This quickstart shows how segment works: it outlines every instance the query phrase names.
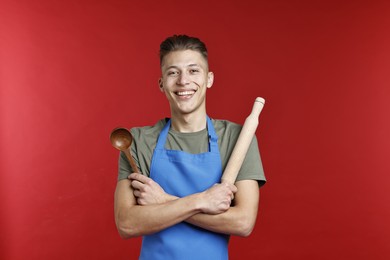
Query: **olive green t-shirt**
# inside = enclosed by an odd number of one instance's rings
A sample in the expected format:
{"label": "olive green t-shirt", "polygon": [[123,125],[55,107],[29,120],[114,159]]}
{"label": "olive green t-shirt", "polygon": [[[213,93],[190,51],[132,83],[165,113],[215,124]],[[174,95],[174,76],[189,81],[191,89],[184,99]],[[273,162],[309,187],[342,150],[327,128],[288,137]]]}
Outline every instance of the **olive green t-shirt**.
{"label": "olive green t-shirt", "polygon": [[[149,126],[132,128],[131,131],[133,137],[133,141],[131,145],[131,153],[134,158],[139,169],[144,175],[149,176],[152,157],[154,149],[156,145],[159,134],[165,125],[167,118],[159,121],[153,126]],[[187,133],[183,133],[175,131],[171,128],[168,134],[167,140],[165,144],[165,148],[171,150],[179,150],[193,154],[208,152],[209,149],[207,128],[198,132]],[[221,158],[222,168],[224,170],[240,133],[242,126],[225,120],[216,120],[212,119],[213,126],[218,137],[218,145]],[[260,187],[266,182],[259,151],[256,137],[254,137],[251,143],[236,181],[245,180],[257,180]],[[118,180],[126,179],[129,174],[133,172],[125,154],[121,152],[119,158],[119,169]]]}

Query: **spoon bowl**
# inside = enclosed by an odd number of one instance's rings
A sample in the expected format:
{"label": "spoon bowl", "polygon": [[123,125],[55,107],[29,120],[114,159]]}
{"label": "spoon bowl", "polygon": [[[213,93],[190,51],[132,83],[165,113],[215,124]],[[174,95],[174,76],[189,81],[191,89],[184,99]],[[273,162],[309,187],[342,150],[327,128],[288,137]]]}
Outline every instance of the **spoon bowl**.
{"label": "spoon bowl", "polygon": [[121,151],[123,151],[129,148],[131,145],[133,139],[131,134],[127,129],[118,127],[120,128],[116,128],[111,132],[110,139],[111,143],[113,147]]}
{"label": "spoon bowl", "polygon": [[134,172],[140,172],[130,152],[130,148],[133,138],[129,130],[126,129],[121,127],[118,127],[113,130],[110,135],[110,139],[112,146],[120,151],[124,152],[129,162],[131,167]]}

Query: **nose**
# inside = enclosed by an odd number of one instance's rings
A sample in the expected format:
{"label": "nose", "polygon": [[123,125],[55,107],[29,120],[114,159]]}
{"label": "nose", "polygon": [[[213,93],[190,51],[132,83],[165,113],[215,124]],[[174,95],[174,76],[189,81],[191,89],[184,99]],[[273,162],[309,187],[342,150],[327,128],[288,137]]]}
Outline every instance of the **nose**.
{"label": "nose", "polygon": [[190,82],[188,75],[185,73],[181,73],[178,78],[177,80],[177,84],[180,85],[188,85]]}

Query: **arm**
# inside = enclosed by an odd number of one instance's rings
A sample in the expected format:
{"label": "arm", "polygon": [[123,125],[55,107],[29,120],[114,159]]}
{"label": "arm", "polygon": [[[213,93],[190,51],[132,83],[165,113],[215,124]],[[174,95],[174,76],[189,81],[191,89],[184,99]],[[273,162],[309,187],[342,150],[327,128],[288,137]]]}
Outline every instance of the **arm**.
{"label": "arm", "polygon": [[137,199],[134,195],[134,190],[131,186],[130,181],[125,179],[118,182],[116,187],[114,208],[115,214],[115,219],[118,231],[122,238],[127,238],[145,235],[157,232],[180,222],[198,213],[203,212],[211,214],[218,214],[227,210],[230,206],[231,199],[233,195],[234,185],[218,185],[207,191],[191,195],[180,199],[176,198],[163,203],[146,205],[145,206],[137,205]]}
{"label": "arm", "polygon": [[[235,193],[234,206],[229,208],[228,210],[218,215],[203,214],[207,212],[200,212],[199,214],[195,214],[186,219],[187,222],[209,230],[215,232],[243,236],[248,236],[252,231],[256,221],[259,198],[259,190],[257,181],[251,180],[243,180],[236,183],[238,191]],[[140,205],[152,205],[169,201],[172,201],[178,198],[165,193],[161,187],[151,179],[139,174],[132,174],[128,177],[132,180],[132,185],[134,189],[134,193]],[[226,184],[218,184],[222,186]]]}
{"label": "arm", "polygon": [[235,194],[234,202],[234,206],[230,207],[226,212],[217,215],[199,214],[194,215],[187,219],[187,222],[209,230],[215,232],[228,234],[247,237],[251,234],[255,224],[257,216],[259,199],[259,188],[256,180],[243,180],[235,183],[238,190]]}

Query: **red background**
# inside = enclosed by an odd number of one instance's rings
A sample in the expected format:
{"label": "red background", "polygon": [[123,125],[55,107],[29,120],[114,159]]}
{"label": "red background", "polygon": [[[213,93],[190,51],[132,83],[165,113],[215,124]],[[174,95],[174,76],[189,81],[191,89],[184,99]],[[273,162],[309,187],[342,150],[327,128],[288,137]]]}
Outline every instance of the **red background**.
{"label": "red background", "polygon": [[113,194],[116,182],[118,152],[111,147],[108,137],[111,130],[118,125],[129,127],[154,124],[160,117],[169,116],[168,104],[158,89],[157,80],[159,76],[158,51],[159,43],[169,35],[183,33],[200,37],[209,47],[210,65],[215,74],[215,83],[208,93],[208,114],[215,118],[226,118],[241,124],[249,113],[255,96],[263,96],[267,101],[257,133],[268,183],[261,191],[261,203],[256,228],[249,238],[233,238],[230,247],[231,259],[390,259],[390,165],[389,161],[390,147],[390,87],[390,6],[384,1],[194,1],[100,1],[2,0],[0,6],[0,197],[0,259],[135,259],[139,251],[140,239],[121,241],[115,228],[113,214]]}

